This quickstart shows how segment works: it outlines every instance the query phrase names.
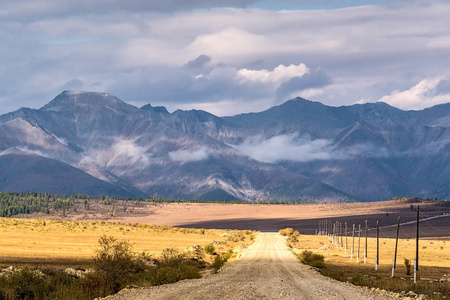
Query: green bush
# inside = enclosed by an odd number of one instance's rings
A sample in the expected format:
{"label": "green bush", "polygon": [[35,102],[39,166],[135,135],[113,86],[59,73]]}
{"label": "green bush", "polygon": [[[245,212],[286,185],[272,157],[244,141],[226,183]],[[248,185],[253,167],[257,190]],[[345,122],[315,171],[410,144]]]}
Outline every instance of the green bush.
{"label": "green bush", "polygon": [[217,254],[215,257],[214,261],[211,266],[216,273],[226,262],[228,260],[227,255],[223,255]]}
{"label": "green bush", "polygon": [[283,229],[279,230],[279,234],[283,236],[289,236],[293,234],[294,233],[294,229],[292,228],[285,228],[287,229]]}
{"label": "green bush", "polygon": [[0,279],[1,299],[25,299],[44,298],[48,293],[50,288],[48,283],[43,276],[36,273],[31,270],[26,268],[16,273],[13,273],[10,277],[2,276]]}
{"label": "green bush", "polygon": [[171,248],[167,248],[163,250],[162,255],[160,261],[160,265],[153,277],[153,284],[157,285],[177,282],[177,281],[185,279],[192,279],[201,277],[199,270],[198,262],[194,260],[189,260],[185,254],[179,252],[175,249]]}
{"label": "green bush", "polygon": [[136,255],[132,249],[132,245],[127,241],[122,240],[120,241],[111,236],[102,236],[99,240],[99,247],[95,251],[94,261],[96,272],[100,273],[104,277],[107,291],[114,293],[119,291],[127,281],[129,275],[133,270],[134,263],[136,259]]}
{"label": "green bush", "polygon": [[406,275],[411,275],[411,261],[409,259],[405,258],[404,257],[404,262],[406,269]]}
{"label": "green bush", "polygon": [[324,256],[319,254],[314,253],[311,251],[305,250],[300,254],[298,256],[299,260],[303,263],[315,267],[321,268],[325,267],[324,258]]}
{"label": "green bush", "polygon": [[364,278],[362,274],[356,273],[358,274],[356,274],[351,278],[350,282],[355,285],[361,286],[364,285]]}
{"label": "green bush", "polygon": [[215,246],[213,244],[209,244],[204,247],[205,252],[209,254],[213,254],[215,250]]}

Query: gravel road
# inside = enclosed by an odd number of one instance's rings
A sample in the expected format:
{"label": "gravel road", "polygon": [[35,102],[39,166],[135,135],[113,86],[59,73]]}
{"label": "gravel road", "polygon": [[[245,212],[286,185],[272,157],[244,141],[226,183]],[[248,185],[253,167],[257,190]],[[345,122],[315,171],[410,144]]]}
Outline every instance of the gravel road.
{"label": "gravel road", "polygon": [[241,259],[225,266],[220,273],[205,278],[194,280],[185,280],[177,283],[147,288],[135,288],[125,289],[116,294],[105,299],[111,300],[134,299],[240,299],[355,299],[394,299],[385,293],[374,293],[367,289],[356,287],[349,284],[336,281],[325,277],[310,268],[299,263],[286,244],[285,238],[276,233],[262,233],[257,236],[255,243],[245,250]]}

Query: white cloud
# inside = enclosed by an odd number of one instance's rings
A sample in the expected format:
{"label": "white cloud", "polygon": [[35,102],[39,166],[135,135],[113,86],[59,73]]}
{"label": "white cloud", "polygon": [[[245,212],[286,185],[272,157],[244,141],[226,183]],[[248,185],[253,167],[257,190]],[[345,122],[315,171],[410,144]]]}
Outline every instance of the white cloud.
{"label": "white cloud", "polygon": [[330,147],[332,142],[330,140],[320,139],[312,140],[308,138],[299,138],[295,133],[290,135],[281,135],[266,139],[262,139],[262,137],[254,137],[245,141],[241,144],[232,146],[240,151],[257,160],[272,163],[285,160],[301,162],[305,162],[315,160],[327,160],[332,158],[331,149]]}
{"label": "white cloud", "polygon": [[141,163],[145,165],[149,163],[151,154],[146,153],[146,149],[145,148],[135,144],[135,142],[131,140],[118,140],[112,147],[113,156],[111,160],[114,165],[114,161],[117,160],[127,159],[131,163]]}
{"label": "white cloud", "polygon": [[245,68],[238,70],[237,78],[241,81],[258,81],[264,83],[272,83],[279,84],[290,79],[294,77],[300,77],[309,72],[309,70],[305,64],[301,63],[302,64],[296,65],[292,64],[288,66],[285,66],[281,64],[275,68],[271,71],[265,69],[259,70],[250,70]]}
{"label": "white cloud", "polygon": [[180,162],[190,162],[199,161],[207,159],[210,155],[210,150],[206,148],[199,148],[201,149],[193,150],[179,150],[171,152],[169,152],[169,156],[173,161]]}
{"label": "white cloud", "polygon": [[389,150],[383,147],[377,147],[371,144],[366,143],[362,143],[338,149],[333,145],[334,141],[327,139],[317,139],[313,140],[307,136],[301,137],[297,134],[288,134],[284,135],[279,135],[265,140],[262,136],[256,136],[248,139],[238,145],[229,145],[240,151],[252,158],[263,162],[274,163],[282,161],[307,162],[317,160],[340,160],[351,159],[355,157],[381,157],[400,156],[405,153],[390,153]]}
{"label": "white cloud", "polygon": [[[201,103],[212,107],[218,102],[242,103],[252,111],[259,110],[262,99],[268,107],[274,102],[273,86],[292,76],[304,72],[298,67],[303,64],[313,71],[321,68],[329,77],[331,84],[308,90],[290,86],[278,100],[291,96],[320,97],[319,101],[333,105],[351,104],[361,99],[373,102],[387,95],[398,96],[425,78],[450,77],[449,63],[450,5],[449,1],[396,1],[396,5],[377,5],[331,10],[278,11],[259,9],[217,8],[223,4],[244,7],[252,0],[211,2],[153,1],[146,2],[134,0],[125,4],[118,1],[74,1],[17,1],[7,0],[0,3],[0,38],[2,42],[0,49],[0,114],[23,107],[40,108],[56,95],[69,83],[82,90],[111,92],[128,102],[164,105],[168,102],[176,108],[175,103],[188,107],[190,103]],[[188,74],[189,70],[182,68],[187,62],[202,55],[208,58],[208,68],[196,70],[196,74]],[[435,102],[445,98],[433,95]],[[211,8],[189,10],[206,5]],[[240,112],[236,104],[234,113]]]}
{"label": "white cloud", "polygon": [[429,79],[424,79],[414,86],[407,90],[401,91],[396,90],[389,95],[382,97],[379,101],[385,102],[391,105],[402,109],[413,110],[417,110],[439,104],[446,103],[450,101],[450,92],[448,91],[445,93],[440,93],[436,89],[439,83],[445,79],[441,78],[431,78]]}

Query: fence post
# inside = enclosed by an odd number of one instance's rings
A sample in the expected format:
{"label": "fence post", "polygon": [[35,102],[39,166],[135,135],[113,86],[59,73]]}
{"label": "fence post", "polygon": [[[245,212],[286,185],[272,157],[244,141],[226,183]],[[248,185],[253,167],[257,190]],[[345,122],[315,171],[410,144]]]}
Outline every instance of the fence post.
{"label": "fence post", "polygon": [[347,222],[345,222],[345,253],[347,253],[347,245],[348,247],[347,238]]}
{"label": "fence post", "polygon": [[377,251],[375,265],[375,270],[379,269],[378,268],[379,260],[379,222],[377,219]]}
{"label": "fence post", "polygon": [[364,263],[366,263],[367,257],[367,235],[368,227],[367,220],[365,220],[365,246],[364,259]]}
{"label": "fence post", "polygon": [[354,249],[354,245],[355,229],[355,224],[353,224],[352,239],[352,244],[351,255],[351,259],[353,259]]}
{"label": "fence post", "polygon": [[359,262],[360,245],[361,230],[361,226],[359,223],[358,236],[358,243],[357,258],[357,262]]}

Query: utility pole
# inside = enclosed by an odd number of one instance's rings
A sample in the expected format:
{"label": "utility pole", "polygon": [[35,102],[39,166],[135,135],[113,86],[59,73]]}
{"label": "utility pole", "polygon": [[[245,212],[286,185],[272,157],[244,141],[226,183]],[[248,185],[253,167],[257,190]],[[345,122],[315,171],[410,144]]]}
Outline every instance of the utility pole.
{"label": "utility pole", "polygon": [[418,282],[417,281],[417,273],[419,269],[419,204],[417,207],[417,211],[416,230],[416,257],[414,260],[414,283]]}
{"label": "utility pole", "polygon": [[375,270],[379,269],[378,268],[379,260],[379,222],[377,219],[377,251],[375,265]]}
{"label": "utility pole", "polygon": [[367,257],[367,235],[368,227],[367,220],[365,220],[365,246],[364,259],[364,263],[366,263]]}
{"label": "utility pole", "polygon": [[397,251],[398,247],[399,230],[400,224],[400,215],[398,218],[398,222],[396,238],[395,251],[395,253],[393,261],[392,269],[392,273],[391,277],[393,278],[394,277],[394,273],[396,266]]}

